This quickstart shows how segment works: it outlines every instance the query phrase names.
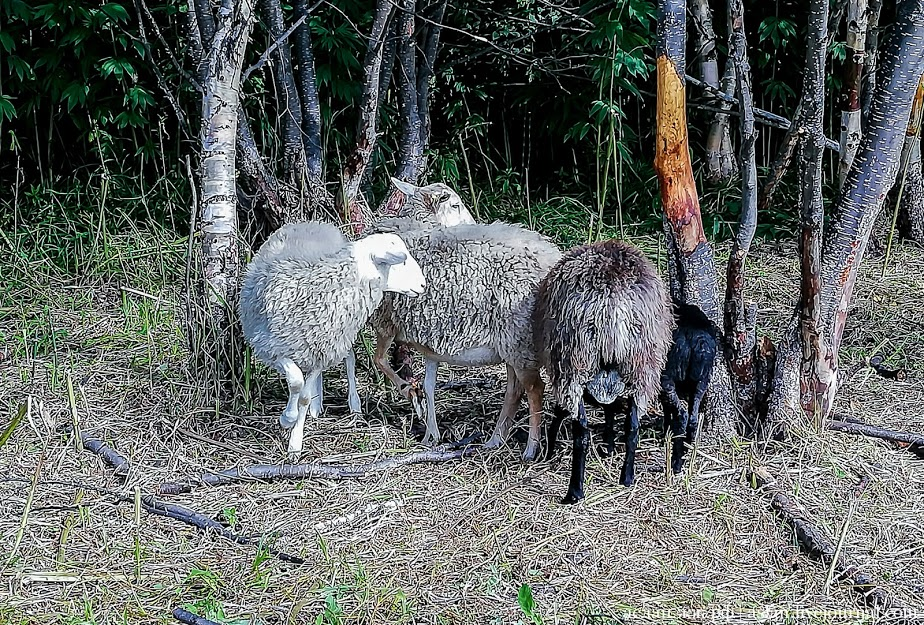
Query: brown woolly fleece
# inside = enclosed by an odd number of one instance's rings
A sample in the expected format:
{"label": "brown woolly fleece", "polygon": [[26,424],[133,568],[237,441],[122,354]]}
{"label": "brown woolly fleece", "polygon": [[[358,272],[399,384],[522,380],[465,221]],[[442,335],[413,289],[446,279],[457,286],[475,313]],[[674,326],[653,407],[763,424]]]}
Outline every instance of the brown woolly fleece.
{"label": "brown woolly fleece", "polygon": [[672,314],[669,294],[654,266],[641,251],[625,242],[610,240],[573,248],[553,267],[539,285],[534,314],[534,331],[539,357],[549,376],[553,395],[557,403],[575,415],[586,383],[603,368],[615,368],[626,384],[628,392],[633,395],[642,415],[657,398],[660,387],[660,375],[665,363],[675,322]]}

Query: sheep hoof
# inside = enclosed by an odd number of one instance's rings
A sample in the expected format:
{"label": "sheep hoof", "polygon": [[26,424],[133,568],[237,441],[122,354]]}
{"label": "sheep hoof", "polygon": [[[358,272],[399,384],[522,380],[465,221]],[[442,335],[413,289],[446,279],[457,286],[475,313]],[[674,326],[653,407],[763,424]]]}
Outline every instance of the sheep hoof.
{"label": "sheep hoof", "polygon": [[500,437],[496,436],[492,436],[484,445],[484,447],[490,449],[494,449],[502,445],[504,441]]}
{"label": "sheep hoof", "polygon": [[561,499],[561,504],[568,505],[573,505],[584,499],[584,493],[575,493],[569,491],[564,498]]}
{"label": "sheep hoof", "polygon": [[527,462],[531,462],[535,460],[538,454],[538,445],[528,445],[523,454],[523,460]]}
{"label": "sheep hoof", "polygon": [[634,470],[627,471],[624,466],[621,472],[620,479],[620,484],[626,487],[631,487],[634,482]]}

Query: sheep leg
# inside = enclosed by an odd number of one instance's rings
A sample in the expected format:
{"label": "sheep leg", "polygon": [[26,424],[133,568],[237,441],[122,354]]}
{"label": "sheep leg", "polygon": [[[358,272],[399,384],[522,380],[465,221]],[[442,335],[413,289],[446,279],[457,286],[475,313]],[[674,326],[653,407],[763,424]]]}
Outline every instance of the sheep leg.
{"label": "sheep leg", "polygon": [[569,412],[560,405],[556,404],[553,409],[553,418],[548,430],[547,437],[547,442],[548,448],[546,454],[546,461],[550,461],[553,457],[556,444],[561,426],[564,420],[569,416]]}
{"label": "sheep leg", "polygon": [[362,414],[361,401],[358,392],[357,387],[355,367],[355,353],[351,348],[348,352],[344,360],[348,385],[348,404],[350,412],[354,414]]}
{"label": "sheep leg", "polygon": [[639,417],[638,404],[635,398],[630,398],[630,409],[625,421],[625,458],[620,477],[620,483],[627,487],[631,486],[634,482],[635,474],[635,459],[639,438]]}
{"label": "sheep leg", "polygon": [[567,494],[562,500],[562,504],[572,504],[576,503],[584,498],[584,476],[586,464],[587,449],[589,445],[589,433],[583,400],[579,400],[577,414],[577,418],[572,418],[573,454],[570,480]]}
{"label": "sheep leg", "polygon": [[682,471],[684,450],[684,434],[687,427],[689,416],[683,402],[677,394],[675,380],[667,379],[662,382],[662,399],[664,407],[664,413],[665,422],[663,427],[666,431],[669,424],[672,438],[671,457],[671,469],[675,475]]}
{"label": "sheep leg", "polygon": [[544,383],[538,371],[533,370],[523,370],[515,372],[526,393],[530,412],[528,441],[523,456],[524,460],[531,461],[536,458],[538,451],[543,408]]}
{"label": "sheep leg", "polygon": [[374,361],[379,370],[395,385],[401,395],[410,401],[418,418],[423,418],[423,404],[419,389],[402,379],[390,365],[388,355],[388,351],[395,337],[393,335],[378,334],[377,339]]}
{"label": "sheep leg", "polygon": [[280,358],[277,362],[277,367],[286,378],[289,394],[287,404],[283,412],[280,416],[280,425],[285,428],[290,428],[295,424],[298,419],[299,413],[299,396],[305,385],[303,374],[299,367],[290,358]]}
{"label": "sheep leg", "polygon": [[485,443],[485,447],[490,448],[496,448],[503,444],[508,438],[510,426],[519,404],[519,401],[524,391],[512,366],[507,364],[507,384],[504,398],[501,410],[493,433],[490,439]]}
{"label": "sheep leg", "polygon": [[697,383],[697,387],[693,398],[692,405],[688,420],[685,425],[686,433],[686,441],[687,447],[692,448],[695,442],[697,430],[699,425],[699,413],[701,403],[707,390],[708,380],[701,380]]}
{"label": "sheep leg", "polygon": [[425,365],[424,388],[424,393],[426,397],[426,432],[423,441],[424,445],[435,444],[440,440],[440,435],[436,416],[435,399],[435,391],[439,362],[434,360],[427,359]]}
{"label": "sheep leg", "polygon": [[320,416],[320,409],[322,405],[320,401],[320,389],[323,384],[322,373],[319,369],[311,372],[298,397],[298,418],[291,429],[288,448],[290,459],[294,461],[298,459],[303,447],[304,429],[307,416],[310,412],[313,421]]}

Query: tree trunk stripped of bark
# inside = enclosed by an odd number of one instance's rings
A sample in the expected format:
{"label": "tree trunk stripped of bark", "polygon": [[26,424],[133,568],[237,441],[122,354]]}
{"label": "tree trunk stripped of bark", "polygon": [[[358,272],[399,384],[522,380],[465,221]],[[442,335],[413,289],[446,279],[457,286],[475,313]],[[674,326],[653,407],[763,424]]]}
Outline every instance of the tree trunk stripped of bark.
{"label": "tree trunk stripped of bark", "polygon": [[801,343],[800,390],[800,403],[804,416],[820,430],[825,417],[831,409],[836,386],[837,354],[830,349],[828,339],[820,326],[821,316],[821,252],[824,211],[822,197],[822,175],[824,94],[825,49],[828,0],[810,0],[806,63],[802,100],[804,108],[802,119],[805,137],[802,143],[800,164],[801,216],[801,236],[800,241],[801,273],[800,312],[799,319]]}
{"label": "tree trunk stripped of bark", "polygon": [[901,161],[902,165],[899,188],[900,197],[898,211],[898,232],[902,238],[924,245],[924,172],[922,172],[922,161],[920,144],[921,132],[921,118],[924,111],[924,76],[922,76],[912,108],[903,146]]}
{"label": "tree trunk stripped of bark", "polygon": [[[276,47],[271,56],[275,65],[272,72],[276,88],[277,113],[281,124],[284,157],[283,162],[283,170],[288,181],[299,188],[307,172],[307,160],[305,148],[302,139],[302,105],[296,87],[289,43],[285,43]],[[260,0],[270,37],[272,42],[280,40],[286,31],[280,0]]]}
{"label": "tree trunk stripped of bark", "polygon": [[231,329],[238,288],[240,266],[236,206],[236,145],[241,71],[252,25],[252,6],[249,0],[223,0],[219,10],[215,33],[206,52],[208,65],[202,100],[200,219],[202,238],[201,258],[205,308],[205,319],[199,319],[207,333],[207,348],[217,355],[218,363],[230,362],[228,349],[235,345]]}
{"label": "tree trunk stripped of bark", "polygon": [[[879,85],[871,106],[869,126],[862,139],[852,167],[842,188],[832,214],[831,227],[823,245],[821,310],[819,330],[826,332],[831,341],[830,350],[835,353],[839,348],[857,275],[874,223],[889,189],[894,185],[898,171],[904,132],[920,77],[924,70],[924,0],[902,0],[898,7],[893,35],[882,54],[883,83]],[[769,414],[770,431],[785,431],[786,423],[800,413],[798,386],[799,357],[798,322],[790,328],[780,345]]]}
{"label": "tree trunk stripped of bark", "polygon": [[376,144],[380,93],[379,86],[384,45],[389,29],[389,24],[394,12],[394,6],[390,0],[377,0],[375,15],[364,61],[365,76],[361,98],[355,150],[344,162],[341,178],[341,187],[336,198],[337,211],[349,224],[354,234],[361,234],[371,222],[372,216],[365,199],[361,197],[360,186],[366,169],[369,165]]}
{"label": "tree trunk stripped of bark", "polygon": [[867,0],[849,0],[847,7],[847,34],[846,38],[848,65],[844,97],[845,101],[841,116],[840,149],[840,157],[838,173],[839,186],[842,186],[855,156],[861,135],[861,90],[868,22]]}
{"label": "tree trunk stripped of bark", "polygon": [[[661,0],[656,57],[657,69],[657,90],[655,168],[658,177],[664,216],[672,295],[675,300],[698,304],[714,322],[721,325],[714,254],[705,237],[698,197],[689,156],[684,79],[685,53],[685,22],[686,4],[684,0]],[[713,436],[726,437],[735,433],[734,411],[727,368],[720,364],[716,368],[707,399],[707,427]]]}
{"label": "tree trunk stripped of bark", "polygon": [[[720,89],[715,35],[712,20],[712,13],[708,0],[692,0],[691,11],[694,28],[694,44],[700,71],[700,80],[716,89]],[[732,149],[728,128],[728,115],[718,114],[711,125],[706,141],[707,165],[707,177],[714,182],[722,182],[734,176],[736,165]],[[722,82],[721,90],[733,96],[735,81],[733,64],[728,61]]]}
{"label": "tree trunk stripped of bark", "polygon": [[774,479],[765,468],[759,467],[749,472],[748,478],[753,487],[760,489],[770,499],[770,506],[783,521],[793,529],[797,541],[802,550],[810,557],[818,560],[828,567],[832,566],[838,581],[848,582],[854,590],[862,594],[866,604],[879,608],[900,607],[897,601],[875,583],[871,576],[860,571],[858,566],[849,561],[845,555],[839,551],[832,540],[818,527],[809,514],[797,501],[781,490]]}
{"label": "tree trunk stripped of bark", "polygon": [[756,143],[750,70],[748,59],[742,0],[728,0],[728,11],[730,27],[729,49],[735,68],[740,115],[740,162],[742,198],[738,228],[733,244],[727,268],[726,294],[724,309],[724,323],[726,343],[726,355],[730,368],[738,406],[742,413],[749,415],[754,412],[754,402],[757,390],[755,386],[756,326],[756,304],[747,305],[744,298],[745,262],[756,230],[757,220],[757,190]]}

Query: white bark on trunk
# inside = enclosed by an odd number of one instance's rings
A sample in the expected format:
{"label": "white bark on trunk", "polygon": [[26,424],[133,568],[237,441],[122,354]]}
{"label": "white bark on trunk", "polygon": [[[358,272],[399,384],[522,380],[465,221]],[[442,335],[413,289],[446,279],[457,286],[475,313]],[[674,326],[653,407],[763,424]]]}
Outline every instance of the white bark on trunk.
{"label": "white bark on trunk", "polygon": [[202,274],[205,289],[204,298],[210,322],[222,333],[231,326],[231,313],[237,293],[240,261],[238,247],[236,203],[236,145],[241,71],[252,25],[252,0],[224,0],[219,9],[216,32],[207,51],[208,73],[203,88],[201,141],[202,145],[201,163],[200,218],[202,238]]}
{"label": "white bark on trunk", "polygon": [[849,68],[846,90],[846,102],[841,114],[840,157],[838,174],[839,186],[843,185],[858,148],[862,134],[861,125],[862,114],[860,92],[862,81],[862,70],[865,60],[866,38],[868,21],[867,0],[849,0],[847,7],[847,33],[846,40]]}

